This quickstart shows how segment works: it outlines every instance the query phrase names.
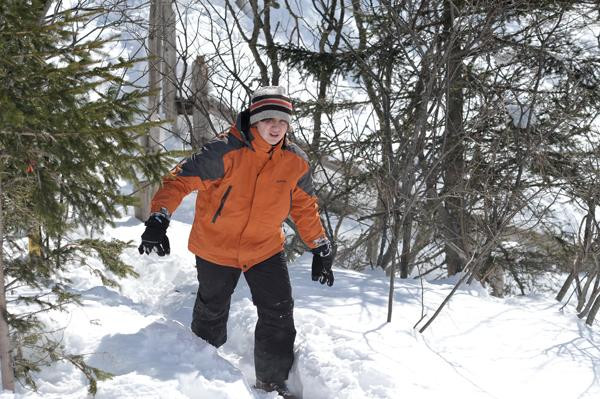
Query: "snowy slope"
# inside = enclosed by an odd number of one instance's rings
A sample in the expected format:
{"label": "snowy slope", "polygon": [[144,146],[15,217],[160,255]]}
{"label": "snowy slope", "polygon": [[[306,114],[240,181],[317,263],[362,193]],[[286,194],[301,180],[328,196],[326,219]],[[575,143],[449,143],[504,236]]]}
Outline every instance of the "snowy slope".
{"label": "snowy slope", "polygon": [[[548,297],[522,297],[503,300],[491,297],[479,286],[460,289],[447,308],[424,334],[417,333],[412,327],[421,317],[421,284],[416,280],[398,281],[392,323],[386,324],[388,278],[375,272],[366,274],[336,269],[336,283],[331,289],[310,280],[310,257],[306,255],[289,266],[296,302],[295,317],[297,330],[296,359],[289,382],[292,389],[305,399],[424,398],[454,397],[469,398],[597,398],[600,393],[600,332],[588,328],[573,315],[561,313],[558,304]],[[69,313],[52,314],[53,325],[64,327],[61,340],[72,352],[89,354],[87,362],[116,374],[113,379],[100,383],[97,398],[152,398],[265,399],[277,396],[253,391],[253,332],[256,316],[245,281],[241,279],[233,298],[229,327],[229,342],[217,350],[196,337],[189,329],[196,288],[194,260],[186,248],[193,200],[190,196],[176,213],[169,230],[173,254],[164,258],[140,256],[134,248],[123,256],[142,276],[138,279],[123,280],[121,292],[101,287],[99,282],[82,271],[73,273],[75,288],[82,296],[85,307],[72,307]],[[16,394],[3,393],[0,398],[86,398],[87,387],[80,373],[68,364],[59,364],[38,374],[39,392],[35,394],[20,387]],[[425,310],[430,316],[453,286],[454,280],[424,282]],[[125,217],[105,232],[105,236],[137,241],[144,227],[132,217]]]}

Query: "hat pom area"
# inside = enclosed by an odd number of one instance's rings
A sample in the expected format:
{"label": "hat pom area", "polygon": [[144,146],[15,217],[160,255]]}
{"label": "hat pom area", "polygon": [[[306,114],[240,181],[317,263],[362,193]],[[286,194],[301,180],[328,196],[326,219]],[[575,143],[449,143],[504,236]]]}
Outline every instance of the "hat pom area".
{"label": "hat pom area", "polygon": [[287,96],[287,92],[285,88],[282,86],[264,86],[256,89],[252,95],[252,102],[256,97],[265,96]]}
{"label": "hat pom area", "polygon": [[252,94],[250,108],[250,125],[254,124],[264,119],[276,118],[284,120],[290,124],[291,116],[293,109],[292,104],[290,99],[287,95],[286,89],[281,86],[266,86],[259,88]]}

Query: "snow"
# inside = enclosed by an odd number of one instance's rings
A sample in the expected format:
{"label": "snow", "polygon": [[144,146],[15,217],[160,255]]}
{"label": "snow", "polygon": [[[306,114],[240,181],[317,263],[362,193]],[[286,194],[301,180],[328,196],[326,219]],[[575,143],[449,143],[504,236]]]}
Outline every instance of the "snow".
{"label": "snow", "polygon": [[507,104],[506,108],[510,116],[515,127],[523,129],[535,125],[536,121],[535,112],[532,112],[530,105],[516,104]]}
{"label": "snow", "polygon": [[[462,286],[432,325],[421,335],[413,327],[422,317],[421,293],[427,320],[454,286],[458,278],[423,282],[423,293],[420,280],[397,280],[392,323],[386,323],[388,278],[377,271],[359,272],[337,269],[334,287],[323,286],[310,280],[310,253],[289,265],[295,299],[296,359],[288,382],[292,390],[306,399],[422,398],[456,397],[467,398],[514,398],[525,397],[596,398],[600,393],[600,335],[547,295],[501,299],[491,297],[481,285]],[[62,343],[73,353],[84,353],[89,364],[115,374],[114,378],[99,383],[97,398],[156,398],[275,399],[277,394],[254,391],[253,336],[256,315],[246,283],[242,278],[233,296],[226,344],[217,350],[194,335],[189,327],[197,287],[193,256],[186,250],[194,199],[190,195],[175,214],[168,231],[173,252],[169,257],[140,256],[134,247],[123,255],[124,260],[133,265],[141,277],[121,280],[121,290],[102,287],[97,279],[77,269],[71,274],[76,292],[81,294],[84,306],[72,306],[67,313],[52,313],[46,320],[52,325],[62,329]],[[4,392],[0,398],[88,398],[86,381],[79,371],[61,362],[36,374],[39,387],[37,394],[20,386],[15,394]],[[128,215],[104,231],[105,237],[137,241],[144,226]]]}

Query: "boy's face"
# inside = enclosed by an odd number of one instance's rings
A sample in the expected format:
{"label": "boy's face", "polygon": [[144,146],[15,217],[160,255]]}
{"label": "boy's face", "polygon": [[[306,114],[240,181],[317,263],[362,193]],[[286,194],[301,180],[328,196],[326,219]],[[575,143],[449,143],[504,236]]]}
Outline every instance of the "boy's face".
{"label": "boy's face", "polygon": [[288,122],[282,119],[274,118],[270,118],[268,119],[263,119],[256,123],[256,126],[259,133],[264,140],[271,145],[277,144],[284,136],[288,129]]}

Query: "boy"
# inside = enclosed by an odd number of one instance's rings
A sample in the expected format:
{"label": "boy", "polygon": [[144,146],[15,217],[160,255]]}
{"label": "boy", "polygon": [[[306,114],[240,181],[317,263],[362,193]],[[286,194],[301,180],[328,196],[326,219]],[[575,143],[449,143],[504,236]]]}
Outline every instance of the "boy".
{"label": "boy", "polygon": [[293,302],[290,282],[283,250],[284,238],[282,223],[291,215],[301,237],[313,252],[312,279],[331,286],[335,280],[331,268],[333,260],[332,247],[321,224],[309,166],[306,154],[286,138],[293,107],[283,87],[270,85],[253,92],[249,109],[241,112],[229,132],[205,145],[201,150],[179,164],[153,197],[150,218],[146,221],[139,252],[149,254],[155,250],[160,257],[171,252],[166,232],[171,216],[185,195],[197,190],[195,214],[187,248],[195,254],[199,285],[191,327],[194,333],[216,347],[223,345],[227,338],[227,322],[231,296],[242,272],[250,288],[253,302],[257,308],[258,320],[256,325],[254,354],[256,375],[256,387],[269,392],[276,391],[285,398],[293,398],[285,383],[293,362],[293,348],[296,332],[293,319]]}

